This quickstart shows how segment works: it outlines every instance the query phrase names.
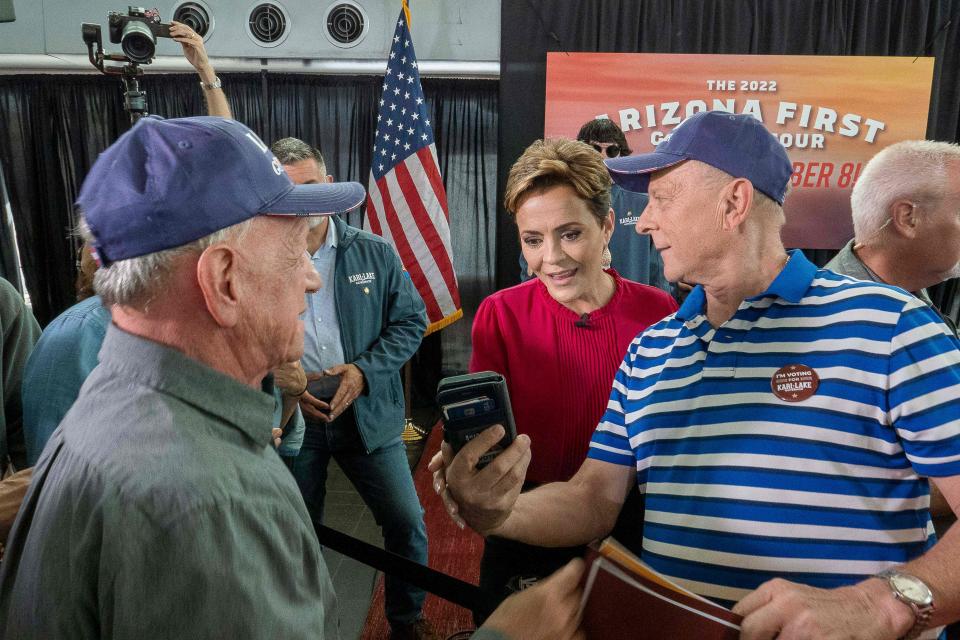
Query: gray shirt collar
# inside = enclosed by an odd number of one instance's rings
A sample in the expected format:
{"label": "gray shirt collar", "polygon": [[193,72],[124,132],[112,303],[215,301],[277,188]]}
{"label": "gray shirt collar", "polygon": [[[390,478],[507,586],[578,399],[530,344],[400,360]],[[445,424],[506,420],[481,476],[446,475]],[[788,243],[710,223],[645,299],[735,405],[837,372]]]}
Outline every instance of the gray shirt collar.
{"label": "gray shirt collar", "polygon": [[101,365],[130,380],[173,396],[230,424],[256,443],[265,446],[271,443],[271,425],[274,399],[258,389],[254,389],[191,358],[176,350],[153,341],[126,332],[110,323],[99,356]]}
{"label": "gray shirt collar", "polygon": [[859,258],[853,250],[855,240],[850,240],[838,253],[832,262],[837,267],[837,272],[862,280],[879,282],[881,281]]}
{"label": "gray shirt collar", "polygon": [[[884,281],[874,272],[858,257],[853,249],[855,240],[850,240],[838,253],[833,262],[835,266],[840,267],[836,270],[843,274],[848,275],[857,279],[883,283]],[[929,306],[934,307],[933,303],[925,288],[910,293],[921,300]]]}

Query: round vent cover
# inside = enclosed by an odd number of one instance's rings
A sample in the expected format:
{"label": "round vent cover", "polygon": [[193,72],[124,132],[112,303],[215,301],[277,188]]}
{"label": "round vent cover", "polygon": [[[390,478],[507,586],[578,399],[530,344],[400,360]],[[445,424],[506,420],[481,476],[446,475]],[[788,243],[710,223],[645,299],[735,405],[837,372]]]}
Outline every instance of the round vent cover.
{"label": "round vent cover", "polygon": [[369,28],[369,21],[361,7],[352,2],[336,2],[328,8],[325,18],[325,34],[328,40],[336,46],[343,48],[354,47],[364,39]]}
{"label": "round vent cover", "polygon": [[207,6],[201,2],[195,1],[188,1],[177,5],[173,13],[173,20],[186,24],[198,34],[206,40],[210,34],[213,28],[213,22],[212,15]]}
{"label": "round vent cover", "polygon": [[286,38],[289,32],[289,20],[286,12],[281,5],[273,2],[266,2],[255,5],[250,12],[247,24],[248,33],[257,44],[264,47],[275,47],[282,43]]}

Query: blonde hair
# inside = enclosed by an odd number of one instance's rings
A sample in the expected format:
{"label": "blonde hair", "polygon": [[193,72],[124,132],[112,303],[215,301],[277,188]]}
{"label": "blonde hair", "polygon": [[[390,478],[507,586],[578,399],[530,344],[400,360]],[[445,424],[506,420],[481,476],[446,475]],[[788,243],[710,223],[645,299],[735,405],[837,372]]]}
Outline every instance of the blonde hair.
{"label": "blonde hair", "polygon": [[601,225],[606,218],[610,209],[610,192],[612,181],[600,155],[590,146],[582,142],[567,139],[558,138],[534,141],[511,167],[505,189],[504,206],[511,214],[515,214],[528,196],[555,186],[569,185],[587,205],[591,212]]}

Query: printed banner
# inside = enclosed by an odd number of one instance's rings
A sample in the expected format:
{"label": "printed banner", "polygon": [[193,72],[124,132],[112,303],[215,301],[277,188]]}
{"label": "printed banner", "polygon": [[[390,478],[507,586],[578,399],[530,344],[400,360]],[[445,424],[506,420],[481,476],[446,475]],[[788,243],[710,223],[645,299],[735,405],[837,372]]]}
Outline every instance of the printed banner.
{"label": "printed banner", "polygon": [[582,124],[594,117],[608,117],[621,127],[634,154],[650,151],[675,125],[696,112],[717,109],[754,115],[781,140],[793,164],[792,191],[785,203],[787,222],[783,235],[786,247],[837,249],[853,236],[849,200],[851,190],[864,164],[883,147],[902,140],[926,138],[934,58],[875,57],[573,53],[547,53],[545,137],[575,137]]}

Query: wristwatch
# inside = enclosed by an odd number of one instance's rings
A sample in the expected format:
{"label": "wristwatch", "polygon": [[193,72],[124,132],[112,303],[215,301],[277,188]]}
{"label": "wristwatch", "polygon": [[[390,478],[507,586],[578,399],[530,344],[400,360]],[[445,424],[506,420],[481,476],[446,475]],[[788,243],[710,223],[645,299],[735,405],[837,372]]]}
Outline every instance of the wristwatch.
{"label": "wristwatch", "polygon": [[907,633],[901,637],[901,640],[912,640],[918,637],[928,626],[934,610],[934,600],[932,592],[924,582],[915,576],[893,569],[889,569],[878,573],[876,577],[886,580],[895,598],[906,604],[913,610],[915,617],[915,623]]}
{"label": "wristwatch", "polygon": [[200,84],[203,88],[212,90],[214,89],[218,89],[222,88],[222,84],[220,78],[216,76],[213,82],[208,83],[201,81]]}

